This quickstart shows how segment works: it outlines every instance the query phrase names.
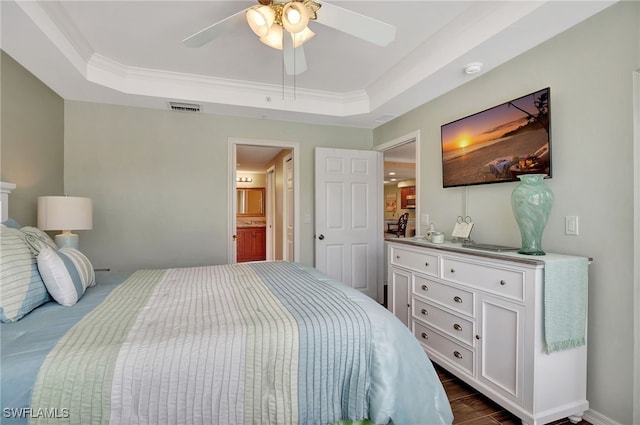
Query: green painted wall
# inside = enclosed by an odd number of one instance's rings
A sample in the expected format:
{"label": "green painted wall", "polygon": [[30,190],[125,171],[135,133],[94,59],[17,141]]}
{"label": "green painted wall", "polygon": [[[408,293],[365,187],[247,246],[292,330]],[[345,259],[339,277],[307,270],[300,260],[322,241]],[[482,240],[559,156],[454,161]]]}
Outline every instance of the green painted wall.
{"label": "green painted wall", "polygon": [[23,225],[35,225],[37,220],[37,197],[45,195],[64,195],[63,169],[64,151],[64,100],[25,69],[2,50],[1,56],[0,76],[0,166],[1,180],[16,184],[16,188],[10,196],[9,215]]}
{"label": "green painted wall", "polygon": [[[440,141],[440,125],[545,87],[551,86],[551,114],[553,163],[553,178],[546,183],[555,192],[555,201],[543,240],[543,248],[548,251],[589,256],[595,259],[590,267],[589,306],[588,398],[591,408],[621,424],[633,424],[633,307],[634,284],[633,279],[633,73],[640,69],[640,2],[620,2],[590,19],[490,72],[374,130],[374,145],[378,145],[414,131],[420,130],[420,192],[418,198],[421,213],[429,213],[436,227],[450,236],[457,215],[467,212],[476,222],[472,235],[476,242],[520,245],[520,236],[510,205],[510,195],[517,183],[442,189]],[[567,215],[579,215],[579,236],[564,236],[564,220]]]}
{"label": "green painted wall", "polygon": [[[316,146],[372,149],[372,130],[311,125],[264,120],[177,112],[69,101],[65,105],[65,189],[69,194],[92,197],[94,204],[94,229],[80,234],[81,246],[98,266],[124,270],[143,268],[185,266],[226,263],[227,259],[228,181],[228,138],[271,140],[300,143],[300,215],[314,214],[313,154]],[[313,225],[300,222],[300,262],[312,265],[314,261]]]}

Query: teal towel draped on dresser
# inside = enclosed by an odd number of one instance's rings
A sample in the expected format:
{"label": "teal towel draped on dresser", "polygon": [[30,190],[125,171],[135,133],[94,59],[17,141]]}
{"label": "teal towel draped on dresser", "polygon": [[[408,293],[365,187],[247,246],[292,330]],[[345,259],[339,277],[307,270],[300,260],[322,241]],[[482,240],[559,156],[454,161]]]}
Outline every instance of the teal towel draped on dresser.
{"label": "teal towel draped on dresser", "polygon": [[572,257],[550,254],[544,257],[545,264],[544,273],[544,333],[547,353],[578,347],[586,343],[587,312],[588,296],[588,259],[584,257]]}

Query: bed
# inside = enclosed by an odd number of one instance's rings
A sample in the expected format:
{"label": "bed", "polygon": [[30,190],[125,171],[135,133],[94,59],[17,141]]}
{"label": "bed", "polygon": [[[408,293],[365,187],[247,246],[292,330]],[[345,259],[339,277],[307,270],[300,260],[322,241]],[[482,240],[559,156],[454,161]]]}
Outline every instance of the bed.
{"label": "bed", "polygon": [[[409,330],[384,308],[366,296],[307,266],[288,262],[257,262],[240,264],[137,271],[129,275],[106,273],[87,285],[72,306],[61,305],[54,299],[45,302],[10,323],[1,323],[1,423],[222,424],[384,424],[431,425],[451,423],[453,418],[445,392],[428,358]],[[39,252],[33,255],[36,266],[44,266],[40,260],[54,249],[36,242]],[[2,227],[3,247],[9,231]]]}

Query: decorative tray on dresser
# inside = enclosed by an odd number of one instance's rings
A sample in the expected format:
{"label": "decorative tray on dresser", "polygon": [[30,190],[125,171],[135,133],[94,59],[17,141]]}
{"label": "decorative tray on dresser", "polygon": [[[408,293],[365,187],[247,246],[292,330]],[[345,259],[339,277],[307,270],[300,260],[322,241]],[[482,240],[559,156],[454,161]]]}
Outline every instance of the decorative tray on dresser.
{"label": "decorative tray on dresser", "polygon": [[[586,336],[587,258],[553,254],[542,256],[521,255],[514,252],[492,252],[464,247],[454,243],[434,244],[414,238],[388,240],[388,308],[411,329],[431,359],[530,425],[543,424],[567,417],[576,424],[588,408],[586,397],[586,375],[587,357]],[[575,334],[576,323],[578,331],[577,343],[561,341],[559,346],[549,340],[571,328]],[[570,290],[573,286],[582,289],[568,294],[566,303],[557,293]],[[560,291],[552,292],[549,287],[551,280],[560,282]],[[545,282],[548,295],[554,294],[554,300],[545,299]],[[559,315],[561,321],[552,319]]]}

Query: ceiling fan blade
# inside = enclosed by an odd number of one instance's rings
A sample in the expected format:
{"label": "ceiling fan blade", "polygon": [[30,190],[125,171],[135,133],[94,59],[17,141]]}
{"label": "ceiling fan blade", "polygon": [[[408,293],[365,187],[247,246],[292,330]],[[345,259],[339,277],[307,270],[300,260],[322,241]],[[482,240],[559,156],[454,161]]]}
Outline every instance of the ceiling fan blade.
{"label": "ceiling fan blade", "polygon": [[324,2],[322,2],[320,10],[317,13],[317,22],[364,40],[383,47],[386,46],[395,39],[396,27],[392,25],[347,9]]}
{"label": "ceiling fan blade", "polygon": [[291,36],[286,32],[283,38],[283,57],[286,75],[299,75],[307,70],[306,58],[303,46],[300,46],[296,48],[293,47],[293,41]]}
{"label": "ceiling fan blade", "polygon": [[190,47],[200,47],[216,38],[222,34],[229,32],[242,25],[246,24],[246,9],[245,9],[205,28],[193,34],[182,41],[185,46]]}

